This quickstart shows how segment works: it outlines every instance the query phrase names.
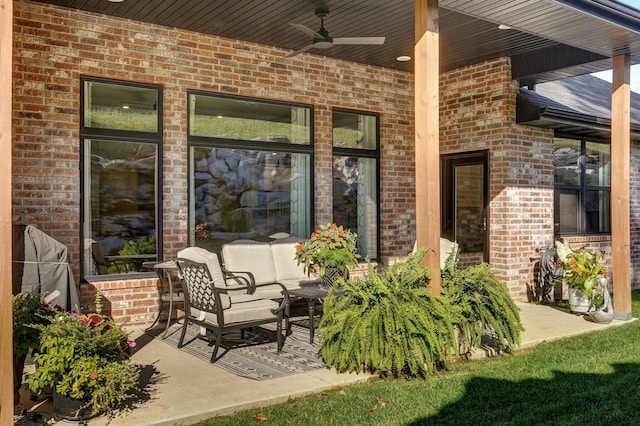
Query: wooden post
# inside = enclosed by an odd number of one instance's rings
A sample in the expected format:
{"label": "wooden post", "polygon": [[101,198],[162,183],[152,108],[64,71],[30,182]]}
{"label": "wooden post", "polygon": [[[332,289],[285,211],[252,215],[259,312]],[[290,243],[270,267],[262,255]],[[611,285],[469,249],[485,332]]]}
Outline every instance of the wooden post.
{"label": "wooden post", "polygon": [[631,298],[630,227],[630,55],[620,55],[613,58],[613,68],[611,136],[611,225],[613,261],[613,286],[614,316],[618,319],[632,319]]}
{"label": "wooden post", "polygon": [[415,0],[415,47],[414,51],[415,83],[415,137],[416,235],[418,248],[426,246],[430,248],[423,261],[424,265],[430,267],[433,271],[429,287],[433,293],[440,294],[440,177],[439,132],[439,19],[438,0]]}
{"label": "wooden post", "polygon": [[11,155],[12,135],[12,66],[13,44],[13,0],[0,0],[0,154],[2,173],[0,173],[0,273],[0,338],[0,424],[5,425],[13,424],[14,405],[13,388],[13,352],[12,285],[12,233],[11,229],[12,219],[12,199],[11,195],[12,167]]}

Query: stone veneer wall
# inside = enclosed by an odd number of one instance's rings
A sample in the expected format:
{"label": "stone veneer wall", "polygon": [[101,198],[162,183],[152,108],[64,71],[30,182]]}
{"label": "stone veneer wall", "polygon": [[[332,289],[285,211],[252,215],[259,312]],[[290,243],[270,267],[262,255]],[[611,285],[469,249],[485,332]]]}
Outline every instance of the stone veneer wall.
{"label": "stone veneer wall", "polygon": [[[332,131],[331,108],[336,107],[379,113],[381,126],[381,224],[382,256],[409,252],[415,238],[415,221],[413,135],[413,75],[408,73],[304,54],[292,59],[285,59],[286,51],[256,44],[242,42],[23,0],[16,0],[14,8],[14,45],[13,106],[14,222],[32,224],[68,246],[76,278],[79,270],[80,217],[79,130],[80,106],[80,76],[91,76],[157,84],[162,84],[164,93],[163,189],[163,256],[169,259],[187,244],[187,131],[186,90],[191,89],[310,104],[314,106],[315,158],[315,223],[330,222],[332,214]],[[153,278],[96,283],[110,301],[112,314],[123,321],[134,324],[148,323],[153,319],[158,305]],[[94,285],[83,285],[83,305],[89,306],[93,299]],[[147,309],[133,308],[132,298],[140,299]]]}

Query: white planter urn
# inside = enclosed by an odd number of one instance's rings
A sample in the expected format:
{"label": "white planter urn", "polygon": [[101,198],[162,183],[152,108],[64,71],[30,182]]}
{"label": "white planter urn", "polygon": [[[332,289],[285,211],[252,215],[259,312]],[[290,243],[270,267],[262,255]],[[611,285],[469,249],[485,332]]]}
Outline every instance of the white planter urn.
{"label": "white planter urn", "polygon": [[569,287],[568,289],[569,299],[570,311],[576,313],[587,313],[589,309],[590,305],[590,298],[583,295],[583,293],[579,290]]}

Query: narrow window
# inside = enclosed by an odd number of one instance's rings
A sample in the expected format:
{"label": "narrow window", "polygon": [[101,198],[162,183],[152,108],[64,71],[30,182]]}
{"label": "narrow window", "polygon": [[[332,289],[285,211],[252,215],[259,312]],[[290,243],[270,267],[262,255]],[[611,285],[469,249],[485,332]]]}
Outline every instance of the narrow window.
{"label": "narrow window", "polygon": [[84,278],[108,274],[127,274],[145,271],[142,265],[145,261],[158,259],[159,234],[160,176],[159,163],[161,144],[161,114],[158,106],[163,104],[161,87],[116,81],[82,78],[82,85],[81,134],[82,168],[82,273]]}
{"label": "narrow window", "polygon": [[332,114],[333,122],[333,221],[358,234],[358,250],[362,258],[377,259],[379,251],[379,204],[378,200],[379,186],[379,116],[369,113],[335,109]]}

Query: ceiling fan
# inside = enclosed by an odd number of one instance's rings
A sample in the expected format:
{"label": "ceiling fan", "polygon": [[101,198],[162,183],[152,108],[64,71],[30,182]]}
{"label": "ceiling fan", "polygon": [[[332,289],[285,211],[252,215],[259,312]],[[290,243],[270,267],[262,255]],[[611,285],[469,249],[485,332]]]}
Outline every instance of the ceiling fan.
{"label": "ceiling fan", "polygon": [[336,45],[380,45],[385,43],[385,37],[358,37],[332,38],[324,27],[324,19],[329,16],[329,9],[325,6],[315,8],[315,14],[321,21],[321,25],[319,30],[315,31],[302,24],[291,23],[289,24],[306,34],[312,37],[312,43],[298,50],[291,52],[285,56],[288,58],[295,56],[312,48],[321,49],[326,49]]}

